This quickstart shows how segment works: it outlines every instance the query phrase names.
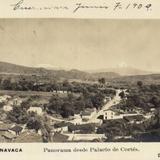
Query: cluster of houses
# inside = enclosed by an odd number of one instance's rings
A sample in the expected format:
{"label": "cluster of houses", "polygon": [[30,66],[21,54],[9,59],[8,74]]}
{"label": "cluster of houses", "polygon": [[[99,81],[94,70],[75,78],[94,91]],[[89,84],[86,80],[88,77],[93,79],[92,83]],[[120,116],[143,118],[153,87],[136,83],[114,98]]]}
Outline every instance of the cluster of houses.
{"label": "cluster of houses", "polygon": [[10,142],[8,143],[14,142],[18,142],[16,143],[21,142],[21,143],[28,142],[43,142],[42,136],[34,131],[35,130],[27,130],[25,125],[21,126],[23,125],[18,125],[14,124],[6,123],[1,122],[0,125],[0,140],[1,144],[3,142]]}
{"label": "cluster of houses", "polygon": [[[54,124],[53,129],[53,139],[55,140],[57,136],[62,136],[63,138],[63,140],[61,141],[60,139],[60,142],[72,141],[78,142],[81,141],[88,141],[86,142],[96,141],[100,142],[106,140],[107,140],[107,138],[105,134],[97,134],[97,130],[99,126],[100,127],[102,123],[110,123],[110,122],[117,121],[124,124],[126,123],[131,124],[135,124],[140,125],[147,121],[151,118],[151,114],[149,117],[148,115],[146,116],[142,114],[140,114],[140,112],[133,111],[119,112],[118,112],[112,108],[107,110],[107,114],[106,113],[104,114],[109,116],[104,118],[101,123],[84,123],[74,124],[69,122],[65,122],[65,121]],[[122,137],[125,138],[130,138],[130,136],[125,136],[127,137]],[[114,137],[117,138],[123,138],[121,137]]]}
{"label": "cluster of houses", "polygon": [[[52,139],[51,137],[51,142],[71,142],[76,141],[74,142],[81,141],[85,141],[89,142],[94,141],[103,141],[101,140],[108,138],[104,135],[106,134],[95,134],[97,127],[95,124],[87,124],[75,125],[71,123],[65,122],[58,122],[60,123],[55,123],[54,126],[51,126],[52,130],[51,131]],[[20,143],[29,142],[43,142],[42,136],[41,132],[35,132],[35,130],[28,130],[25,125],[21,126],[21,125],[10,124],[4,123],[0,123],[0,142],[22,142]]]}
{"label": "cluster of houses", "polygon": [[108,109],[103,111],[103,113],[100,117],[104,120],[108,120],[123,119],[127,120],[130,123],[134,123],[138,124],[142,123],[147,120],[151,118],[154,114],[152,114],[152,112],[145,114],[143,110],[140,108],[136,108],[138,107],[123,110],[118,108],[114,106],[112,106],[112,107]]}
{"label": "cluster of houses", "polygon": [[[51,142],[78,142],[82,141],[91,142],[97,142],[95,141],[101,142],[105,141],[107,138],[105,134],[97,134],[97,129],[104,123],[108,122],[115,121],[115,120],[123,123],[134,124],[141,124],[145,122],[149,119],[154,115],[154,111],[153,111],[148,114],[144,114],[142,109],[138,108],[135,107],[131,109],[127,109],[123,110],[119,108],[116,105],[111,107],[108,109],[104,109],[97,118],[98,112],[95,108],[88,108],[84,111],[83,111],[79,114],[75,114],[72,118],[71,120],[57,121],[56,122],[56,118],[48,115],[48,119],[49,117],[51,121],[51,136],[52,134]],[[31,130],[27,130],[25,125],[21,126],[13,124],[7,124],[2,122],[1,124],[0,122],[0,142],[42,142],[42,133],[40,132],[36,133],[36,132]],[[14,106],[21,106],[22,102],[25,100],[19,97],[13,97],[6,95],[3,96],[0,96],[0,103],[3,104],[3,109],[6,113],[12,110]],[[30,108],[26,111],[29,112],[34,112],[41,116],[43,115],[43,111],[41,106],[30,106]],[[105,99],[106,103],[111,100],[109,97]]]}
{"label": "cluster of houses", "polygon": [[[83,124],[90,123],[90,119],[95,116],[96,116],[97,112],[98,112],[96,108],[86,108],[85,110],[77,114],[74,114],[74,116],[71,116],[69,121],[74,124],[78,125],[79,124]],[[94,123],[96,123],[101,124],[102,122],[103,121],[99,119],[95,119]]]}
{"label": "cluster of houses", "polygon": [[[25,125],[17,125],[13,123],[10,123],[6,121],[6,113],[12,111],[14,107],[14,106],[19,107],[21,107],[22,102],[26,100],[26,98],[22,98],[17,96],[3,95],[1,96],[0,97],[1,110],[0,123],[0,142],[42,142],[42,135],[38,134],[33,130],[28,130]],[[28,110],[27,112],[35,112],[40,115],[42,114],[42,107],[35,107],[31,106]]]}
{"label": "cluster of houses", "polygon": [[8,95],[3,95],[5,96],[0,96],[0,103],[3,104],[3,110],[7,112],[12,110],[13,108],[13,106],[20,106],[22,102],[22,99],[18,97],[12,98],[12,97]]}
{"label": "cluster of houses", "polygon": [[[53,142],[58,142],[79,141],[86,141],[90,142],[95,140],[100,141],[107,138],[105,135],[106,134],[96,134],[97,128],[100,126],[94,123],[78,124],[74,124],[69,122],[61,121],[63,122],[55,123],[52,128],[53,138]],[[57,137],[60,137],[59,136],[64,138],[60,139]],[[58,141],[57,139],[58,138]]]}
{"label": "cluster of houses", "polygon": [[17,136],[22,132],[23,132],[23,127],[16,125],[4,123],[2,123],[4,122],[0,123],[0,135],[1,139],[3,139],[7,141],[8,142],[10,142],[14,140],[14,138],[15,140]]}
{"label": "cluster of houses", "polygon": [[[15,96],[11,97],[13,96],[6,95],[2,95],[4,96],[0,96],[0,104],[4,105],[3,106],[3,110],[6,112],[8,112],[14,109],[12,108],[15,106],[20,107],[22,103],[22,102],[26,100],[26,98],[22,98]],[[38,114],[38,115],[42,115],[43,113],[42,107],[40,106],[30,106],[27,112],[34,112]]]}
{"label": "cluster of houses", "polygon": [[[87,108],[87,109],[79,114],[75,114],[73,118],[70,122],[59,122],[51,126],[52,130],[52,140],[53,142],[70,141],[79,141],[83,140],[86,141],[99,140],[99,141],[104,138],[105,138],[105,135],[100,135],[95,134],[97,128],[100,123],[91,124],[88,122],[90,118],[96,114],[97,110],[94,108]],[[0,141],[3,142],[42,142],[42,135],[40,130],[37,134],[36,132],[32,130],[28,130],[25,125],[21,126],[21,125],[12,124],[8,124],[5,122],[1,122],[0,125]],[[0,96],[0,103],[4,106],[0,109],[5,112],[9,112],[9,111],[13,110],[14,106],[21,106],[22,102],[26,100],[26,99],[19,97],[15,96],[3,95],[4,96]],[[30,106],[30,108],[26,111],[29,112],[35,112],[39,115],[43,116],[43,111],[41,106]],[[57,121],[53,120],[54,124]],[[98,120],[98,122],[103,120]],[[88,136],[83,136],[86,135]]]}
{"label": "cluster of houses", "polygon": [[[145,113],[144,113],[143,109],[135,107],[134,108],[122,110],[116,106],[113,106],[108,109],[102,111],[104,112],[96,119],[102,119],[101,123],[94,123],[96,122],[89,123],[89,119],[97,113],[96,109],[88,109],[85,111],[80,114],[82,115],[75,115],[81,119],[82,120],[76,121],[66,122],[65,121],[54,124],[53,129],[53,140],[54,142],[58,142],[75,141],[73,142],[88,141],[86,142],[96,141],[100,142],[106,140],[107,140],[107,138],[105,134],[97,134],[97,128],[102,125],[102,123],[109,123],[115,121],[125,124],[126,123],[131,125],[132,124],[142,125],[145,123],[150,123],[151,118],[154,116],[154,109],[151,109],[151,112]],[[119,138],[129,139],[134,138],[129,135],[130,136],[116,136],[115,139],[121,139]],[[77,120],[78,118],[74,118]]]}

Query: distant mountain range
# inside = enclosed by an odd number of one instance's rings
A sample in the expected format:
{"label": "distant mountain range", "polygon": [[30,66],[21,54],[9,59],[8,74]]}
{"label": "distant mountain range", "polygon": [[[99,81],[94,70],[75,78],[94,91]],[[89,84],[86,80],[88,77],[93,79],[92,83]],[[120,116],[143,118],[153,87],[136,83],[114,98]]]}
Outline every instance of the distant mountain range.
{"label": "distant mountain range", "polygon": [[125,66],[127,67],[119,67],[113,68],[101,69],[88,71],[89,73],[102,72],[113,72],[118,74],[122,76],[126,76],[137,75],[144,75],[153,74],[153,72],[145,71],[131,67]]}
{"label": "distant mountain range", "polygon": [[0,62],[0,73],[3,74],[9,74],[32,75],[40,75],[44,76],[57,78],[72,79],[90,80],[97,80],[99,78],[103,77],[107,79],[109,79],[119,77],[119,74],[112,72],[102,72],[90,73],[74,69],[70,70],[66,70],[60,69],[59,70],[55,69],[48,69],[40,67],[41,68],[35,67],[29,67],[13,64],[5,62]]}
{"label": "distant mountain range", "polygon": [[29,67],[13,64],[5,62],[0,62],[0,74],[5,74],[24,75],[36,75],[45,76],[51,78],[66,79],[70,79],[89,80],[96,80],[103,77],[107,79],[114,79],[112,78],[119,80],[132,80],[133,78],[136,79],[150,79],[155,78],[153,79],[158,79],[160,78],[160,74],[154,74],[151,72],[144,71],[136,69],[129,67],[123,67],[107,69],[98,70],[90,71],[82,71],[75,69],[70,70],[58,69],[48,69],[40,67]]}

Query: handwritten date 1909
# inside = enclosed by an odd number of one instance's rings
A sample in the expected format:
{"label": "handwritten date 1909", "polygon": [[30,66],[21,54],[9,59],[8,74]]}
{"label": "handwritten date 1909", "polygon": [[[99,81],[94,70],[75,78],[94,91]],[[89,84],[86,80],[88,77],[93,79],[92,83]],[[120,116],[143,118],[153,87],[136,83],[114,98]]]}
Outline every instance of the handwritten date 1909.
{"label": "handwritten date 1909", "polygon": [[124,10],[135,9],[139,10],[142,9],[146,9],[147,11],[151,11],[152,4],[144,4],[138,3],[140,4],[136,3],[129,3],[124,5],[123,3],[123,6],[121,2],[114,2],[116,3],[112,6],[102,5],[97,6],[99,5],[84,5],[81,3],[77,3],[76,6],[77,7],[73,10],[73,14],[74,13],[81,9],[112,9],[113,11]]}
{"label": "handwritten date 1909", "polygon": [[14,4],[11,5],[13,10],[27,10],[25,11],[34,10],[69,10],[74,13],[76,13],[81,10],[91,9],[108,10],[118,11],[123,10],[130,10],[134,9],[139,10],[145,9],[147,11],[151,11],[152,9],[152,4],[140,3],[123,3],[122,5],[122,2],[115,2],[111,4],[106,4],[106,3],[101,5],[93,4],[87,4],[87,5],[80,2],[81,3],[76,3],[72,5],[72,7],[62,5],[56,6],[43,6],[39,7],[35,6],[30,6],[32,5],[27,6],[24,4],[24,0],[21,0]]}

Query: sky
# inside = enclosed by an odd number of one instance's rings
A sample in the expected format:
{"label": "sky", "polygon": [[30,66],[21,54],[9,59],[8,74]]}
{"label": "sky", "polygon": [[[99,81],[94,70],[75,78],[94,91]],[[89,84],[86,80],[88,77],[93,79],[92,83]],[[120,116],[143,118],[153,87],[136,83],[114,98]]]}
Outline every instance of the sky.
{"label": "sky", "polygon": [[143,70],[154,71],[160,71],[160,20],[108,20],[100,19],[102,20],[90,19],[0,19],[0,61],[8,62],[21,65],[34,67],[45,66],[68,69],[92,70],[109,68],[120,67],[125,67],[129,66]]}

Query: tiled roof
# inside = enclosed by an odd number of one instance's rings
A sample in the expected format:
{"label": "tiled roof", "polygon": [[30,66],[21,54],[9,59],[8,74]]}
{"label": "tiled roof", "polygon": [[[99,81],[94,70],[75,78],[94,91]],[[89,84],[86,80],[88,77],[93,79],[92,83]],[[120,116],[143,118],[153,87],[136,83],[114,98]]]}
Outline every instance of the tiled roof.
{"label": "tiled roof", "polygon": [[0,123],[0,131],[7,131],[13,124]]}
{"label": "tiled roof", "polygon": [[144,119],[143,115],[134,115],[132,116],[124,116],[124,119],[128,121],[137,120],[138,121],[142,121]]}
{"label": "tiled roof", "polygon": [[86,110],[82,112],[82,115],[87,116],[88,115],[92,115],[90,114],[96,110],[93,108],[86,108]]}
{"label": "tiled roof", "polygon": [[54,124],[54,127],[57,128],[68,126],[72,125],[72,123],[66,122],[63,121],[63,122],[58,123]]}
{"label": "tiled roof", "polygon": [[0,143],[6,142],[5,138],[2,136],[0,136]]}
{"label": "tiled roof", "polygon": [[58,133],[55,133],[52,140],[54,142],[66,142],[68,140],[69,136]]}
{"label": "tiled roof", "polygon": [[24,143],[39,142],[43,142],[43,140],[41,136],[39,134],[35,133],[28,132],[24,132],[20,134],[15,140],[15,142],[20,143]]}
{"label": "tiled roof", "polygon": [[73,125],[69,126],[69,130],[71,131],[82,130],[86,129],[88,127],[95,127],[96,125],[92,123],[88,123],[88,124],[77,125]]}
{"label": "tiled roof", "polygon": [[122,118],[118,118],[120,119],[109,119],[103,120],[103,123],[113,123],[111,122],[116,123],[124,123],[122,124],[126,123],[126,120]]}
{"label": "tiled roof", "polygon": [[24,129],[20,126],[17,125],[9,129],[16,132],[18,132],[22,131],[22,129]]}
{"label": "tiled roof", "polygon": [[8,139],[12,139],[16,137],[16,136],[12,134],[9,132],[4,132],[6,133],[2,134],[2,136]]}

